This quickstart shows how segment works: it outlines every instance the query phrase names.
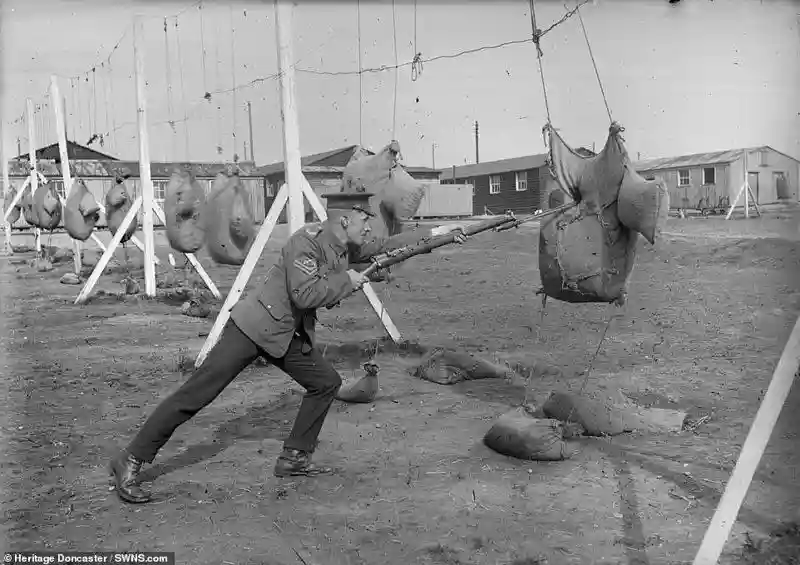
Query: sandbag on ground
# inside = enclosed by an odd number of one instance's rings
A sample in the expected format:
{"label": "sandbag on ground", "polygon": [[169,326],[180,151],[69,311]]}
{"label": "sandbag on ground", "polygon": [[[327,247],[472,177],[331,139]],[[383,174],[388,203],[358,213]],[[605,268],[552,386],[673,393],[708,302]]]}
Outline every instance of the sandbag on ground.
{"label": "sandbag on ground", "polygon": [[[7,222],[12,225],[19,220],[22,212],[19,201],[11,211],[8,216]],[[8,211],[9,207],[13,201],[17,193],[16,189],[10,186],[6,193],[4,200],[4,211]]]}
{"label": "sandbag on ground", "polygon": [[565,393],[553,393],[542,408],[546,416],[565,422],[579,423],[585,430],[587,436],[617,435],[627,432],[639,431],[652,433],[677,432],[681,430],[688,414],[684,411],[658,408],[643,408],[632,402],[616,402],[607,398],[593,398]]}
{"label": "sandbag on ground", "polygon": [[[113,237],[121,226],[123,221],[133,204],[133,200],[128,193],[125,186],[123,178],[118,176],[115,184],[105,197],[105,208],[106,222]],[[125,243],[132,238],[138,226],[138,218],[134,215],[133,220],[119,242]]]}
{"label": "sandbag on ground", "polygon": [[61,221],[62,213],[62,206],[54,185],[52,181],[39,185],[33,196],[33,207],[38,227],[43,230],[52,230],[56,228]]}
{"label": "sandbag on ground", "polygon": [[342,192],[367,192],[375,194],[370,199],[370,206],[379,215],[371,223],[374,235],[378,237],[385,237],[396,235],[402,231],[403,223],[415,215],[418,209],[425,192],[425,184],[414,179],[397,161],[401,149],[397,141],[392,142],[375,155],[369,155],[359,147],[343,171]]}
{"label": "sandbag on ground", "polygon": [[363,365],[366,374],[361,378],[351,382],[344,383],[340,388],[335,397],[338,400],[351,403],[365,403],[372,402],[375,398],[379,389],[378,377],[379,367],[375,362],[368,362]]}
{"label": "sandbag on ground", "polygon": [[622,224],[645,237],[649,243],[653,244],[660,235],[668,219],[669,207],[669,194],[664,182],[656,180],[649,181],[640,176],[628,163],[625,168],[625,172],[618,196],[617,210],[619,219]]}
{"label": "sandbag on ground", "polygon": [[564,440],[564,427],[562,423],[553,419],[539,419],[534,417],[522,406],[499,417],[485,435],[483,439],[485,445],[500,454],[526,460],[554,461],[567,459],[574,455],[574,451],[570,448]]}
{"label": "sandbag on ground", "polygon": [[419,366],[414,371],[414,376],[439,384],[449,385],[468,380],[496,378],[512,379],[517,375],[511,368],[483,360],[469,353],[446,350],[442,348],[434,348],[423,356]]}
{"label": "sandbag on ground", "polygon": [[94,197],[88,190],[84,182],[80,180],[75,180],[71,188],[64,209],[64,228],[74,240],[85,241],[91,236],[99,219],[100,207]]}
{"label": "sandbag on ground", "polygon": [[242,265],[256,234],[255,223],[248,205],[248,196],[237,174],[229,176],[219,173],[215,179],[207,205],[206,228],[206,246],[210,256],[217,264],[234,265]]}
{"label": "sandbag on ground", "polygon": [[164,208],[166,223],[166,231],[168,240],[172,248],[183,253],[195,253],[204,245],[205,237],[205,192],[191,172],[187,171],[175,170],[166,188]]}
{"label": "sandbag on ground", "polygon": [[553,178],[547,200],[552,208],[558,197],[551,197],[553,191],[565,190],[576,205],[552,216],[542,222],[539,241],[539,266],[543,293],[550,297],[567,302],[609,302],[624,303],[627,283],[634,264],[638,234],[618,221],[617,198],[629,160],[620,135],[621,127],[612,123],[606,144],[600,154],[590,158],[583,157],[570,148],[553,128],[548,127],[550,142],[550,172]]}

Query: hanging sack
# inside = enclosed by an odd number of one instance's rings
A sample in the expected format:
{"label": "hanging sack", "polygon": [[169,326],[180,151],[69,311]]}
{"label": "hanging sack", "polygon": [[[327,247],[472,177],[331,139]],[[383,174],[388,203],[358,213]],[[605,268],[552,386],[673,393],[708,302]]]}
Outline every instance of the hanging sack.
{"label": "hanging sack", "polygon": [[33,196],[33,204],[34,216],[36,220],[36,226],[43,230],[53,230],[58,226],[61,220],[62,212],[62,206],[54,185],[52,182],[46,182],[38,187]]}
{"label": "hanging sack", "polygon": [[548,126],[550,151],[549,162],[552,181],[547,199],[551,209],[561,200],[560,196],[552,195],[554,191],[564,190],[574,206],[544,219],[540,228],[539,249],[539,266],[543,294],[567,302],[607,302],[624,303],[627,283],[634,264],[638,234],[620,222],[617,210],[617,198],[623,179],[628,158],[620,136],[621,128],[616,124],[612,124],[607,142],[600,154],[590,158],[583,157],[570,148],[553,128]]}
{"label": "hanging sack", "polygon": [[370,206],[378,213],[372,224],[374,236],[387,237],[398,234],[402,231],[403,223],[412,218],[417,212],[425,192],[425,184],[414,179],[397,160],[400,154],[400,147],[397,141],[393,141],[375,155],[368,155],[366,151],[360,148],[354,154],[343,171],[342,192],[367,192],[375,194],[370,199]]}
{"label": "hanging sack", "polygon": [[204,246],[205,234],[205,192],[191,172],[175,170],[166,188],[164,208],[167,238],[172,248],[183,253],[194,253]]}
{"label": "hanging sack", "polygon": [[[19,201],[10,211],[7,218],[7,223],[12,225],[21,217],[21,209]],[[12,186],[10,186],[6,193],[4,200],[4,212],[7,212],[17,193],[16,189]]]}
{"label": "hanging sack", "polygon": [[226,175],[220,172],[214,181],[207,206],[206,227],[207,249],[212,259],[218,264],[231,265],[242,265],[256,235],[255,223],[248,205],[249,198],[237,174]]}
{"label": "hanging sack", "polygon": [[501,415],[484,436],[484,444],[500,454],[524,460],[556,461],[570,458],[574,453],[564,440],[564,425],[557,420],[536,418],[529,414],[523,406]]}
{"label": "hanging sack", "polygon": [[617,211],[620,222],[628,228],[642,235],[649,243],[654,244],[664,227],[668,218],[669,206],[669,194],[664,182],[657,180],[648,181],[639,175],[628,162],[625,167],[625,171],[618,197]]}
{"label": "hanging sack", "polygon": [[89,192],[84,182],[80,180],[75,180],[72,185],[64,209],[64,227],[71,238],[80,241],[86,241],[91,235],[99,219],[100,207],[93,195]]}
{"label": "hanging sack", "polygon": [[[122,177],[117,177],[115,184],[105,197],[105,207],[106,221],[110,232],[114,237],[121,226],[125,217],[132,206],[133,202],[127,191]],[[128,228],[122,237],[119,243],[125,243],[132,238],[138,226],[138,219],[135,214]]]}
{"label": "hanging sack", "polygon": [[38,227],[38,217],[34,205],[34,201],[30,190],[26,190],[20,201],[20,205],[24,219],[31,227]]}

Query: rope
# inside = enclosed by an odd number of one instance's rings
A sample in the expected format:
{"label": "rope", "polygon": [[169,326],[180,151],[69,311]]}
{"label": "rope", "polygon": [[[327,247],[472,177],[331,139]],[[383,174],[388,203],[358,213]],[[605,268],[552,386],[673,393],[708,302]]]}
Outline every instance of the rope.
{"label": "rope", "polygon": [[189,143],[190,135],[190,128],[187,119],[187,115],[186,111],[187,107],[183,67],[183,63],[178,22],[178,17],[175,17],[175,24],[174,22],[179,68],[179,72],[181,88],[181,93],[182,105],[184,109],[184,137],[186,153],[186,160],[190,161],[190,147]]}
{"label": "rope", "polygon": [[[220,143],[221,130],[219,106],[217,106],[217,111],[215,117],[215,137],[217,141],[217,153],[221,156],[223,152],[223,148]],[[215,41],[215,84],[218,89],[220,84],[219,75],[219,41]],[[217,19],[216,24],[216,36],[219,37],[219,22]]]}
{"label": "rope", "polygon": [[[111,127],[109,121],[109,110],[108,91],[108,83],[107,78],[103,78],[104,94],[105,123],[104,131],[110,131]],[[105,69],[105,61],[101,65],[101,69]],[[105,137],[105,133],[102,139],[101,137],[101,146],[103,146],[103,141]]]}
{"label": "rope", "polygon": [[580,4],[575,10],[577,13],[590,56],[592,63],[598,82],[609,119],[613,124],[613,119],[603,86],[592,50],[589,38],[588,37],[580,11],[579,12]]}
{"label": "rope", "polygon": [[[603,343],[608,330],[614,317],[613,315],[609,315],[606,323],[595,351],[588,365],[585,376],[577,396],[582,396],[591,375],[592,369]],[[566,422],[570,421],[575,409],[575,405],[574,403],[565,421]]]}
{"label": "rope", "polygon": [[208,94],[207,82],[206,59],[206,51],[204,37],[204,28],[203,7],[202,0],[198,7],[200,14],[200,33],[202,56],[202,62],[203,84],[204,94]]}
{"label": "rope", "polygon": [[397,45],[396,15],[395,6],[395,0],[392,0],[392,14],[393,36],[394,64],[395,62],[394,84],[393,107],[392,136],[392,140],[396,140],[396,129],[397,107],[398,75],[399,76],[398,54]]}
{"label": "rope", "polygon": [[361,21],[360,0],[357,0],[357,44],[358,52],[357,56],[358,60],[359,78],[359,145],[363,145],[363,79],[361,53],[362,53],[361,42]]}
{"label": "rope", "polygon": [[[172,80],[171,63],[169,53],[169,46],[168,25],[167,18],[164,18],[163,24],[165,44],[165,69],[167,85],[167,96],[168,118],[172,132],[170,139],[173,158],[176,152],[175,149],[175,134],[176,132],[174,120],[174,110],[172,94]],[[171,159],[167,158],[164,160],[168,161]]]}
{"label": "rope", "polygon": [[[72,79],[70,79],[70,87],[72,92],[72,96],[70,97],[71,115],[70,123],[72,127],[72,136],[73,142],[76,138],[76,129],[74,117],[76,112],[75,111],[75,81]],[[113,96],[112,99],[113,102]]]}
{"label": "rope", "polygon": [[97,114],[97,109],[96,74],[96,68],[92,68],[92,91],[93,113],[93,125],[90,132],[94,135],[98,131]]}
{"label": "rope", "polygon": [[542,87],[544,101],[547,117],[547,123],[551,124],[551,117],[547,95],[546,84],[543,71],[542,58],[543,54],[540,45],[540,40],[543,34],[542,30],[539,30],[536,23],[535,8],[535,0],[529,0],[529,5],[532,30],[532,39],[536,47],[539,71]]}
{"label": "rope", "polygon": [[235,59],[235,31],[233,17],[233,7],[229,6],[229,12],[231,33],[230,36],[231,62],[232,87],[234,87],[232,91],[232,147],[233,145],[232,159],[234,162],[238,161],[237,157],[236,148],[237,142],[236,138],[237,122],[236,118],[237,104],[236,86]]}
{"label": "rope", "polygon": [[423,69],[422,57],[422,53],[418,51],[417,46],[417,0],[414,0],[413,7],[414,5],[414,13],[413,49],[414,55],[411,66],[411,77],[412,83],[416,81],[422,73]]}
{"label": "rope", "polygon": [[113,71],[111,65],[110,59],[109,58],[108,72],[109,86],[111,94],[110,98],[112,121],[112,125],[113,129],[108,133],[113,134],[113,141],[112,145],[115,151],[118,151],[118,145],[116,141],[116,132],[117,128],[116,121],[115,98],[114,90],[113,75]]}

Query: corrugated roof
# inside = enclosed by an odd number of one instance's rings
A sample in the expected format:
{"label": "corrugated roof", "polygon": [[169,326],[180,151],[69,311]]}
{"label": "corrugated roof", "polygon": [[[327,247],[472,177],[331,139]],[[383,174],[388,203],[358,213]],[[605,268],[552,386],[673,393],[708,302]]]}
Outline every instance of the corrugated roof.
{"label": "corrugated roof", "polygon": [[[311,165],[317,162],[346,151],[354,151],[357,147],[355,144],[337,149],[301,157],[301,164],[303,167]],[[258,167],[259,174],[266,176],[281,173],[284,171],[284,162],[280,161],[275,163]]]}
{"label": "corrugated roof", "polygon": [[644,160],[634,163],[634,168],[638,171],[652,171],[679,168],[689,168],[707,165],[730,163],[739,160],[745,151],[751,153],[763,150],[769,150],[790,158],[796,161],[798,160],[767,145],[762,146],[732,149],[721,151],[701,153],[678,156]]}
{"label": "corrugated roof", "polygon": [[[500,174],[508,172],[520,171],[538,168],[545,165],[548,155],[547,153],[541,154],[505,159],[455,167],[456,174],[455,178],[469,178],[494,174]],[[441,169],[441,180],[448,180],[453,179],[453,167]],[[584,147],[579,147],[574,150],[583,156],[588,158],[596,156],[596,153]]]}
{"label": "corrugated roof", "polygon": [[[116,172],[136,178],[140,176],[139,161],[111,161],[107,160],[89,161],[76,161],[70,163],[73,173],[79,177],[86,178],[113,178]],[[169,178],[176,166],[183,168],[188,166],[198,178],[214,178],[218,173],[227,171],[228,163],[192,163],[178,162],[174,163],[152,162],[151,167],[151,178]],[[61,165],[49,160],[37,161],[37,167],[41,173],[48,177],[62,175]],[[27,176],[29,170],[27,161],[11,160],[9,164],[9,175],[17,177]],[[240,176],[247,177],[260,176],[254,163],[250,162],[238,162]]]}
{"label": "corrugated roof", "polygon": [[[512,158],[488,162],[455,167],[455,178],[468,178],[515,171],[519,171],[537,168],[544,165],[547,158],[547,154],[541,154],[528,156]],[[454,179],[452,168],[442,169],[440,179],[445,180]]]}

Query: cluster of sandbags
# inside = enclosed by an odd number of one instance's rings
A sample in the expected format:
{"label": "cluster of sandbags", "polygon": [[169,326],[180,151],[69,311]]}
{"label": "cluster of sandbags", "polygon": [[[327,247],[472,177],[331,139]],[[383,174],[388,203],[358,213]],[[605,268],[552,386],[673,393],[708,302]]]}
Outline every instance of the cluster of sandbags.
{"label": "cluster of sandbags", "polygon": [[88,190],[83,180],[74,180],[64,207],[64,227],[71,238],[80,241],[86,241],[91,235],[100,217],[100,206],[94,197]]}
{"label": "cluster of sandbags", "polygon": [[237,174],[226,175],[220,172],[214,181],[206,210],[206,243],[208,253],[216,263],[228,265],[241,265],[244,261],[256,235],[255,223],[248,202],[248,195]]}
{"label": "cluster of sandbags", "polygon": [[164,208],[167,238],[172,248],[183,253],[194,253],[204,246],[205,239],[205,203],[206,198],[205,192],[191,172],[187,171],[175,170],[166,188]]}
{"label": "cluster of sandbags", "polygon": [[369,203],[378,216],[372,223],[373,234],[378,237],[388,237],[402,232],[403,224],[416,214],[425,192],[425,184],[412,178],[409,174],[398,162],[400,147],[397,141],[393,141],[374,156],[359,148],[353,155],[343,171],[341,192],[364,192],[373,193]]}
{"label": "cluster of sandbags", "polygon": [[568,146],[554,129],[548,126],[550,152],[548,161],[552,180],[545,196],[549,210],[572,200],[573,206],[542,220],[539,243],[539,266],[543,293],[550,297],[567,302],[624,302],[627,284],[634,265],[639,233],[654,244],[665,222],[669,207],[668,191],[662,181],[646,181],[634,171],[620,135],[622,128],[617,124],[612,124],[606,144],[599,154],[591,158],[583,157]]}

